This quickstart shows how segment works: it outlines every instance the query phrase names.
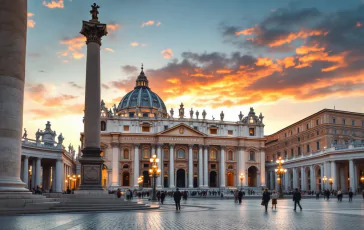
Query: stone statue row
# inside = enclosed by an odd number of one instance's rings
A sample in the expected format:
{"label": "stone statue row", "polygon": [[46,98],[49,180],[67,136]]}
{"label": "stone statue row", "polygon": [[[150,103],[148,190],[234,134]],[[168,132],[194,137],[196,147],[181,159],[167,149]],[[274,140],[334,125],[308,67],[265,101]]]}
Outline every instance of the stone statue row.
{"label": "stone statue row", "polygon": [[[54,144],[55,142],[54,138],[57,136],[56,131],[52,131],[50,127],[51,125],[49,121],[48,121],[46,125],[46,129],[44,130],[40,130],[39,128],[35,134],[37,143],[41,141],[46,142],[49,144]],[[64,139],[64,138],[61,132],[58,136],[58,141],[57,146],[62,146]],[[26,128],[24,128],[24,132],[22,136],[23,139],[28,139],[27,136],[28,136]],[[39,139],[42,137],[42,140]]]}

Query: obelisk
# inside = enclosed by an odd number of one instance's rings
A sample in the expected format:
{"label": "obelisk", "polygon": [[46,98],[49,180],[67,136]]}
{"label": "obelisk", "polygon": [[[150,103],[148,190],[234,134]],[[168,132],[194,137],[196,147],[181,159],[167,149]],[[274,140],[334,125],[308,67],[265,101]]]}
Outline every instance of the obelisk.
{"label": "obelisk", "polygon": [[0,100],[0,198],[5,194],[10,194],[14,195],[19,194],[29,193],[29,190],[25,188],[25,184],[20,180],[21,164],[21,143],[23,119],[24,86],[25,76],[26,41],[27,25],[27,0],[3,0],[0,4]]}
{"label": "obelisk", "polygon": [[86,37],[87,50],[86,71],[85,103],[84,135],[84,148],[82,151],[83,155],[79,160],[81,164],[81,182],[79,190],[103,190],[102,183],[102,171],[103,161],[100,155],[101,151],[100,146],[100,132],[101,124],[100,117],[101,113],[100,78],[100,54],[101,38],[107,34],[107,28],[106,24],[103,24],[98,21],[98,10],[99,6],[94,3],[90,12],[92,15],[92,19],[88,21],[83,21],[82,30],[79,32]]}

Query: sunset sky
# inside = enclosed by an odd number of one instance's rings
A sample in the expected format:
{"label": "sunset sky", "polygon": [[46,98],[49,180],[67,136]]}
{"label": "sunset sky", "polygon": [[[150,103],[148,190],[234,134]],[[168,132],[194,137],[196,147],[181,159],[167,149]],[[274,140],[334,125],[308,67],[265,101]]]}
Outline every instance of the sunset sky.
{"label": "sunset sky", "polygon": [[[99,0],[99,20],[108,25],[109,34],[102,39],[101,56],[101,67],[102,97],[108,106],[118,103],[125,94],[132,90],[143,62],[151,89],[163,99],[169,112],[171,106],[176,110],[182,101],[187,111],[206,109],[207,118],[218,118],[221,111],[225,112],[225,120],[237,122],[239,111],[246,115],[251,107],[264,114],[265,134],[270,134],[300,119],[325,108],[364,112],[364,0],[209,0]],[[29,0],[28,8],[27,60],[24,117],[24,126],[28,131],[28,137],[34,139],[36,130],[45,127],[46,121],[51,121],[53,130],[63,133],[65,147],[71,142],[75,148],[79,145],[80,134],[83,130],[83,118],[86,56],[85,40],[79,33],[83,20],[89,20],[92,1],[86,0]]]}

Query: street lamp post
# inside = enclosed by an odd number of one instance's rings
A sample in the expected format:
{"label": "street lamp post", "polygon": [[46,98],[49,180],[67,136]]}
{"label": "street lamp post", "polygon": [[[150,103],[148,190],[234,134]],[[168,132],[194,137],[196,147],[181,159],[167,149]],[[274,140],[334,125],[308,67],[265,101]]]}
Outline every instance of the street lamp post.
{"label": "street lamp post", "polygon": [[362,172],[362,174],[361,179],[360,177],[362,192],[364,189],[363,187],[364,183],[364,172]]}
{"label": "street lamp post", "polygon": [[141,186],[143,182],[144,178],[144,176],[140,176],[138,179],[139,189],[141,189]]}
{"label": "street lamp post", "polygon": [[330,190],[332,190],[333,180],[332,178],[329,178]]}
{"label": "street lamp post", "polygon": [[279,183],[279,198],[283,198],[282,180],[282,176],[287,172],[287,169],[284,169],[282,165],[284,162],[284,161],[280,156],[276,162],[278,165],[278,166],[275,170],[276,173],[278,177],[277,179]]}
{"label": "street lamp post", "polygon": [[325,175],[323,178],[323,190],[325,190],[325,186],[327,179],[327,177]]}
{"label": "street lamp post", "polygon": [[239,177],[240,178],[241,186],[241,191],[243,189],[243,185],[244,175],[242,172]]}
{"label": "street lamp post", "polygon": [[153,179],[153,184],[152,199],[150,200],[154,201],[157,201],[156,194],[156,180],[160,175],[160,169],[158,167],[159,160],[155,154],[150,159],[151,164],[152,162],[152,166],[149,170],[149,174]]}

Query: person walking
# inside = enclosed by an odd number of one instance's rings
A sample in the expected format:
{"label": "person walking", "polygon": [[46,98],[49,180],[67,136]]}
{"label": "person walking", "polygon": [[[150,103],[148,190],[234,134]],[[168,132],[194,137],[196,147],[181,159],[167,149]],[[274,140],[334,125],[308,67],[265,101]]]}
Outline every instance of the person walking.
{"label": "person walking", "polygon": [[273,192],[271,196],[272,200],[272,210],[274,205],[275,209],[276,209],[277,202],[278,196],[278,195],[274,189]]}
{"label": "person walking", "polygon": [[262,202],[261,204],[265,206],[265,212],[267,212],[268,202],[269,204],[270,199],[270,195],[267,188],[265,188],[262,196]]}
{"label": "person walking", "polygon": [[161,195],[161,203],[162,205],[165,199],[165,192],[162,192]]}
{"label": "person walking", "polygon": [[240,205],[242,202],[243,193],[241,189],[238,193],[238,199]]}
{"label": "person walking", "polygon": [[349,202],[352,202],[353,194],[352,190],[349,190]]}
{"label": "person walking", "polygon": [[342,197],[343,195],[341,190],[339,189],[337,192],[337,197],[339,202],[343,201],[342,200]]}
{"label": "person walking", "polygon": [[296,211],[296,208],[297,204],[299,206],[301,211],[302,211],[302,206],[300,205],[301,195],[301,194],[298,190],[298,188],[296,188],[294,193],[293,194],[294,207],[294,211]]}
{"label": "person walking", "polygon": [[174,199],[176,207],[177,212],[179,210],[181,210],[180,202],[181,200],[181,195],[182,197],[181,193],[177,187],[176,192],[174,192]]}

